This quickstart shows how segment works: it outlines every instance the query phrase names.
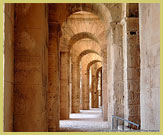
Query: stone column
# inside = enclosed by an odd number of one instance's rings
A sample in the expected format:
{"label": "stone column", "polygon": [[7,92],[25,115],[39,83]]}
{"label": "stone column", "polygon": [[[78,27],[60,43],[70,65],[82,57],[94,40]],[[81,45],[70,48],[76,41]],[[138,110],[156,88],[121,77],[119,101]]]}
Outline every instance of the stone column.
{"label": "stone column", "polygon": [[103,95],[102,99],[103,107],[102,105],[103,111],[103,117],[104,121],[107,121],[108,119],[108,97],[107,82],[107,50],[108,49],[104,48],[102,50],[102,60],[103,58],[102,63],[103,67],[102,70],[102,95]]}
{"label": "stone column", "polygon": [[[100,76],[102,68],[103,67],[101,67],[97,69],[96,74],[96,80],[97,78],[96,82],[97,80],[96,84],[97,83],[96,87],[97,85],[96,89],[98,94],[97,93],[98,103],[98,107],[102,106],[101,101],[102,101],[101,97],[102,93],[100,92],[102,92],[101,87],[102,86],[101,83],[102,83],[101,78],[101,74]],[[98,87],[100,84],[100,89],[98,89]],[[99,99],[100,96],[100,101]]]}
{"label": "stone column", "polygon": [[89,84],[88,86],[89,81],[88,77],[89,75],[87,70],[87,66],[82,66],[82,94],[83,92],[82,97],[82,106],[83,108],[81,109],[85,110],[89,110],[89,86],[88,88]]}
{"label": "stone column", "polygon": [[113,41],[112,45],[113,49],[112,51],[113,51],[113,83],[113,115],[118,115],[116,116],[123,117],[124,115],[124,95],[123,78],[123,46],[122,41],[123,29],[122,25],[118,22],[112,22],[111,24],[113,37]]}
{"label": "stone column", "polygon": [[46,96],[47,95],[48,77],[48,50],[47,46],[48,34],[48,27],[47,20],[48,22],[47,13],[47,8],[45,4],[15,4],[16,11],[15,16],[15,44],[14,49],[15,65],[14,96],[14,121],[13,125],[14,127],[14,131],[23,132],[44,132],[48,131]]}
{"label": "stone column", "polygon": [[76,58],[75,58],[73,59],[72,60],[72,113],[79,113],[80,111],[80,75],[79,66],[78,62]]}
{"label": "stone column", "polygon": [[124,117],[129,120],[134,122],[140,124],[140,55],[139,36],[139,20],[138,16],[133,16],[134,14],[134,10],[129,10],[130,6],[131,5],[127,5],[126,10],[127,10],[127,14],[125,20],[124,18],[123,23],[124,31],[123,29],[124,37],[124,46],[123,50],[124,64],[124,102],[125,108],[124,113],[125,111]]}
{"label": "stone column", "polygon": [[128,104],[129,114],[128,118],[129,120],[140,124],[140,53],[139,36],[139,19],[137,18],[128,18],[126,23],[127,27],[127,77],[128,83],[127,81],[128,97]]}
{"label": "stone column", "polygon": [[98,81],[97,70],[97,66],[98,66],[96,62],[95,65],[94,63],[91,67],[92,73],[92,108],[98,108],[98,89],[97,91]]}
{"label": "stone column", "polygon": [[70,99],[69,94],[70,94],[69,87],[69,60],[70,56],[69,52],[65,52],[67,51],[63,52],[60,52],[60,59],[61,61],[60,66],[61,64],[60,69],[61,70],[60,77],[60,117],[61,121],[63,119],[69,119],[70,107],[70,101],[69,97]]}
{"label": "stone column", "polygon": [[102,68],[100,72],[101,72],[101,79],[100,77],[101,83],[100,81],[101,89],[101,94],[100,92],[101,95],[101,107],[103,103],[102,102],[103,99],[102,98],[103,97],[102,92]]}
{"label": "stone column", "polygon": [[55,22],[50,22],[49,25],[49,35],[48,52],[48,95],[47,99],[48,105],[48,131],[55,131],[59,130],[60,111],[60,66],[59,62],[60,57],[59,46],[60,28],[60,24],[59,24]]}
{"label": "stone column", "polygon": [[92,97],[91,95],[92,99],[91,102],[92,100],[92,108],[95,108],[95,104],[96,96],[95,98],[96,94],[95,95],[96,90],[95,92],[96,86],[95,87],[96,83],[96,82],[94,74],[94,70],[92,70],[92,80],[91,89],[91,93]]}

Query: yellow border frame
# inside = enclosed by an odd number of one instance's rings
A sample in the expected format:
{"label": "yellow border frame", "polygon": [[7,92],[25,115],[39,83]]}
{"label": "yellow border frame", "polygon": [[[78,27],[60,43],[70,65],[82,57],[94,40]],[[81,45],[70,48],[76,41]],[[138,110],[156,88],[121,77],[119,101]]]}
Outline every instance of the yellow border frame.
{"label": "yellow border frame", "polygon": [[[162,62],[160,61],[160,103],[160,132],[3,132],[3,4],[6,3],[160,3],[160,35],[162,35],[163,29],[163,16],[161,16],[163,11],[162,6],[163,0],[161,3],[161,0],[77,0],[54,0],[0,0],[0,135],[72,135],[70,134],[78,135],[83,135],[87,134],[92,135],[132,135],[159,135],[163,134],[162,123],[163,114],[161,114],[163,108],[162,108],[161,104],[163,101],[163,97],[162,100],[163,94],[161,90],[163,85],[161,83],[163,74],[162,70],[161,70],[163,66],[162,67],[163,60]],[[163,59],[163,56],[161,52],[163,52],[162,48],[160,51],[160,59]],[[162,43],[162,40],[159,42]],[[161,45],[160,46],[161,49],[161,46]]]}

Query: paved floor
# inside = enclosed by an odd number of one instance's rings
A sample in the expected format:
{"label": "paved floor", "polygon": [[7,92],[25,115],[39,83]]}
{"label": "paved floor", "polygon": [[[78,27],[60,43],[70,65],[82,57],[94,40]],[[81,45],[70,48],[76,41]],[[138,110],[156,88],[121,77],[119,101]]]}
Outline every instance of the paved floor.
{"label": "paved floor", "polygon": [[101,108],[94,108],[90,110],[81,110],[80,113],[74,113],[70,115],[70,119],[68,120],[60,120],[60,132],[102,132],[109,131],[110,127],[109,128],[108,122],[104,121],[103,122],[102,116],[102,112]]}

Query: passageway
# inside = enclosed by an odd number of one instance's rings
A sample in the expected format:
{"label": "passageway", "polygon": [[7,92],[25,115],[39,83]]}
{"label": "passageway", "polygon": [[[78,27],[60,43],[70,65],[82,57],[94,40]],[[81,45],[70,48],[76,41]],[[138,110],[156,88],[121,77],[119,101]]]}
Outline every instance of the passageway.
{"label": "passageway", "polygon": [[102,108],[92,108],[89,110],[80,110],[80,113],[74,113],[70,114],[70,119],[66,120],[60,120],[60,131],[63,132],[100,132],[109,131],[111,127],[109,126],[108,122],[104,121],[103,122],[102,113]]}
{"label": "passageway", "polygon": [[[4,131],[25,132],[37,132],[80,131],[109,131],[114,128],[114,124],[113,115],[121,119],[135,123],[142,129],[151,130],[149,129],[159,130],[159,120],[160,106],[159,102],[160,83],[160,56],[159,15],[159,4],[118,3],[27,3],[15,3],[5,4],[4,6],[4,51],[3,55],[4,65],[4,78],[3,82],[4,94]],[[120,126],[124,126],[123,122],[119,122]],[[126,124],[125,126],[129,126],[134,129],[130,124]]]}

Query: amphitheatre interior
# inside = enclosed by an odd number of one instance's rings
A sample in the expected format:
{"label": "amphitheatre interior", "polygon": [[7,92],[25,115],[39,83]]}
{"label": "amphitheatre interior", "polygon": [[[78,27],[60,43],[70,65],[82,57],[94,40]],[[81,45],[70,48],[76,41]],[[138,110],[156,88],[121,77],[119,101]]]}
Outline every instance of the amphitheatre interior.
{"label": "amphitheatre interior", "polygon": [[[6,3],[4,6],[4,50],[3,57],[4,63],[3,67],[4,79],[3,85],[4,93],[4,123],[3,127],[5,132],[84,132],[91,132],[119,130],[149,130],[160,131],[160,4],[116,3],[47,3],[42,3],[38,4],[30,3]],[[139,125],[138,128],[125,121],[116,118],[119,117]]]}

